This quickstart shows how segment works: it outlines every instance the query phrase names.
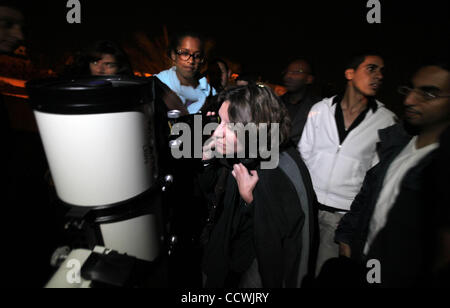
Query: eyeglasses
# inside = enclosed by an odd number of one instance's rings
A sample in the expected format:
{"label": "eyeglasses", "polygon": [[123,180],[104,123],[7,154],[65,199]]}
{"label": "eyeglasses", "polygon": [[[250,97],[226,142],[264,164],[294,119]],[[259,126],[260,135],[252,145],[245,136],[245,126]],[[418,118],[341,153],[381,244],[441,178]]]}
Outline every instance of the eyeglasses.
{"label": "eyeglasses", "polygon": [[204,56],[200,53],[196,53],[192,54],[187,51],[181,50],[177,50],[176,53],[182,61],[188,61],[192,56],[192,59],[196,62],[203,63],[204,61]]}
{"label": "eyeglasses", "polygon": [[284,71],[283,70],[282,75],[291,74],[299,75],[300,74],[310,74],[310,73],[304,70],[300,69],[299,70],[291,71]]}
{"label": "eyeglasses", "polygon": [[406,87],[408,86],[402,86],[398,88],[398,93],[399,93],[406,96],[410,94],[412,92],[414,92],[419,95],[420,98],[424,101],[428,101],[439,98],[446,98],[450,97],[450,95],[436,95],[436,94],[421,90],[421,89]]}

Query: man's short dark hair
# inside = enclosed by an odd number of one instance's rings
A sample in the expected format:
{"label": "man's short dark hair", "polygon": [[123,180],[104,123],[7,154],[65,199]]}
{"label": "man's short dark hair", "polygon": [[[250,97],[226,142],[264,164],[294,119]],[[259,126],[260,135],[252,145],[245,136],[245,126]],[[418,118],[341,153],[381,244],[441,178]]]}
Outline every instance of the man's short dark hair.
{"label": "man's short dark hair", "polygon": [[304,56],[297,56],[297,57],[289,59],[289,60],[285,66],[286,69],[290,64],[291,64],[298,61],[303,61],[307,63],[309,67],[310,72],[308,73],[311,75],[315,75],[315,69],[313,61],[308,57]]}
{"label": "man's short dark hair", "polygon": [[421,61],[420,66],[420,67],[431,66],[436,66],[447,71],[450,71],[449,66],[449,59],[448,55],[444,55],[438,56],[440,55],[434,55],[436,56],[426,58]]}
{"label": "man's short dark hair", "polygon": [[360,53],[350,58],[345,67],[345,69],[352,69],[357,70],[360,65],[365,61],[366,57],[371,56],[376,56],[382,58],[384,58],[378,52],[374,51],[370,51],[368,52]]}
{"label": "man's short dark hair", "polygon": [[25,7],[24,1],[17,0],[17,1],[0,0],[0,6],[15,9],[19,11],[23,11]]}

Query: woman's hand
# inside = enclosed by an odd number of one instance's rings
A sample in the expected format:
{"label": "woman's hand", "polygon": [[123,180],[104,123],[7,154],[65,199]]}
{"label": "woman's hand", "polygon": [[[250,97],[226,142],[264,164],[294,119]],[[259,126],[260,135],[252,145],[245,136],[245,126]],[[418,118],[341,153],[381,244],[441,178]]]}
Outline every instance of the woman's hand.
{"label": "woman's hand", "polygon": [[214,137],[210,137],[205,143],[205,144],[202,149],[202,159],[203,161],[207,161],[213,158],[214,158],[214,152],[216,144],[216,140]]}
{"label": "woman's hand", "polygon": [[249,205],[253,200],[253,191],[256,185],[259,180],[257,172],[258,171],[252,170],[250,174],[247,168],[242,164],[234,164],[232,174],[236,180],[238,185],[239,192],[243,200]]}

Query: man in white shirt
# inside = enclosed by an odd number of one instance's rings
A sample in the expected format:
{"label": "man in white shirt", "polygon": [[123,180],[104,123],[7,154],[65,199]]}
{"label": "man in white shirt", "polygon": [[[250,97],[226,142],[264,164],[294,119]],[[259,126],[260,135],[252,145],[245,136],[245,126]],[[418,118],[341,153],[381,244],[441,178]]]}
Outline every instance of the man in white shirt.
{"label": "man in white shirt", "polygon": [[336,232],[336,239],[340,244],[341,254],[361,262],[371,259],[377,259],[381,265],[381,281],[386,286],[414,286],[424,279],[424,269],[428,261],[426,256],[430,240],[427,235],[429,231],[428,214],[434,210],[427,207],[431,197],[425,192],[426,178],[423,172],[432,161],[439,144],[440,135],[450,126],[450,75],[447,64],[425,66],[419,69],[413,78],[411,87],[401,87],[398,91],[406,96],[404,103],[406,124],[416,128],[419,132],[417,136],[410,138],[400,126],[394,126],[380,132],[381,145],[380,150],[380,163],[368,172],[361,190],[352,205],[351,211],[343,217]]}
{"label": "man in white shirt", "polygon": [[319,216],[320,240],[316,270],[317,275],[320,271],[321,267],[327,260],[338,256],[339,250],[338,244],[334,242],[334,234],[337,226],[344,213],[350,210],[350,205],[361,187],[366,172],[377,162],[376,145],[378,141],[378,130],[391,126],[395,123],[395,115],[374,98],[381,85],[383,77],[384,61],[380,56],[372,54],[365,54],[354,58],[347,66],[345,73],[347,85],[344,95],[325,99],[316,104],[311,109],[299,145],[299,150],[310,172],[319,204]]}

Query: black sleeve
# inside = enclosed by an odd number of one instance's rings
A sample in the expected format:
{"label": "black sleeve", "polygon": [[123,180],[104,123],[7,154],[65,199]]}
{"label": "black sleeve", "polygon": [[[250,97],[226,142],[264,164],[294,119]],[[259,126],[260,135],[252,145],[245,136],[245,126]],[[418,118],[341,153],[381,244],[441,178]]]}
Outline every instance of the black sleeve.
{"label": "black sleeve", "polygon": [[258,172],[259,177],[259,181],[255,189],[253,203],[255,210],[254,215],[255,245],[263,287],[270,288],[275,287],[280,288],[284,284],[288,286],[295,285],[299,258],[302,244],[301,233],[304,223],[305,216],[302,210],[295,188],[286,175],[278,169],[272,170],[263,170]]}
{"label": "black sleeve", "polygon": [[197,175],[198,180],[200,188],[203,192],[203,193],[207,194],[213,192],[214,192],[214,187],[217,180],[220,168],[218,163],[216,159],[211,159],[213,160],[206,161],[202,161],[203,166],[199,171]]}
{"label": "black sleeve", "polygon": [[371,199],[372,187],[373,186],[374,174],[378,166],[375,167],[369,170],[366,175],[361,189],[355,198],[351,206],[350,212],[346,213],[341,220],[339,224],[335,233],[335,241],[344,243],[350,245],[354,239],[355,233],[357,232],[358,226],[362,217],[363,213],[366,209]]}

